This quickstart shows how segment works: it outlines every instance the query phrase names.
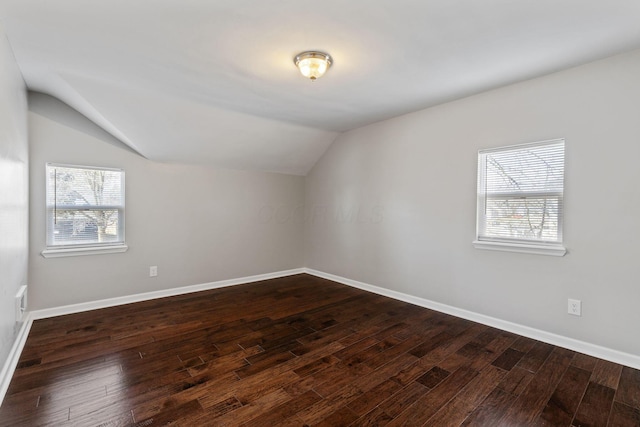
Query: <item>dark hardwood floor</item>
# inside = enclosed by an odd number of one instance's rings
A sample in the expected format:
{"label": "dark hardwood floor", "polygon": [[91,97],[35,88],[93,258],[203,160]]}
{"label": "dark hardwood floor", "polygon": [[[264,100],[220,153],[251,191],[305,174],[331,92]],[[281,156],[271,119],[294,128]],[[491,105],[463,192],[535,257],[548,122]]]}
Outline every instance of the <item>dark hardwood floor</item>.
{"label": "dark hardwood floor", "polygon": [[0,409],[0,426],[162,426],[377,426],[423,425],[438,426],[640,426],[640,371],[485,326],[306,275],[296,276],[43,320],[35,321],[6,397]]}

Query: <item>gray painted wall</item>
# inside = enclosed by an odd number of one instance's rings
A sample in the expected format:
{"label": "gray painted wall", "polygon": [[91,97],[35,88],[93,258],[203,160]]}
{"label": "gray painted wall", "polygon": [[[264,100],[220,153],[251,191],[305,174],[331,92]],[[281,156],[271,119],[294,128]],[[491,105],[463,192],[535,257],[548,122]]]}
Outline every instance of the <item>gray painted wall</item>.
{"label": "gray painted wall", "polygon": [[[297,215],[304,201],[304,177],[270,173],[223,170],[192,166],[163,164],[150,161],[127,149],[74,110],[50,97],[34,93],[29,96],[29,126],[31,150],[30,280],[32,309],[40,309],[228,279],[298,268],[303,265],[303,224],[301,218],[278,218],[273,214],[279,210]],[[124,168],[126,175],[126,241],[130,248],[126,253],[44,259],[40,254],[45,245],[45,162]],[[150,265],[158,265],[159,277],[149,278]]]}
{"label": "gray painted wall", "polygon": [[1,25],[0,27],[0,89],[0,368],[5,363],[16,336],[15,307],[15,296],[19,288],[27,282],[28,248],[28,168],[27,106],[25,85]]}
{"label": "gray painted wall", "polygon": [[[640,50],[360,128],[340,136],[306,178],[306,204],[310,215],[305,227],[306,261],[307,267],[629,353],[640,355],[640,342],[638,338],[640,286],[640,103]],[[477,250],[471,246],[475,236],[477,151],[486,148],[551,139],[566,137],[565,208],[564,241],[570,253],[561,258],[546,256]],[[567,315],[567,298],[582,299],[583,317]]]}

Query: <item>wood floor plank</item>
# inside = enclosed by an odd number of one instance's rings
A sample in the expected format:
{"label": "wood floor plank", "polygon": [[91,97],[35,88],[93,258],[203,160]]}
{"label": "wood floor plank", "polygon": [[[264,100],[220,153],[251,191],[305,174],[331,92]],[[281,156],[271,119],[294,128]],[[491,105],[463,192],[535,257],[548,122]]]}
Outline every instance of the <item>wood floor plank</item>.
{"label": "wood floor plank", "polygon": [[390,422],[388,426],[398,426],[402,425],[411,426],[421,426],[430,418],[464,387],[468,383],[478,375],[478,372],[467,368],[461,368],[452,374],[409,407]]}
{"label": "wood floor plank", "polygon": [[582,400],[575,415],[572,425],[576,427],[587,426],[598,427],[607,425],[613,402],[615,391],[610,388],[594,382],[590,382]]}
{"label": "wood floor plank", "polygon": [[543,365],[546,360],[550,355],[554,348],[552,345],[540,342],[537,342],[524,356],[518,363],[517,365],[519,368],[527,370],[534,373]]}
{"label": "wood floor plank", "polygon": [[389,337],[384,339],[375,345],[368,348],[359,355],[363,363],[365,363],[370,368],[375,369],[379,366],[385,363],[387,359],[396,357],[396,356],[405,352],[406,350],[407,340],[400,339],[393,337]]}
{"label": "wood floor plank", "polygon": [[358,415],[362,416],[376,407],[383,401],[394,394],[400,389],[402,388],[398,383],[390,379],[379,384],[363,394],[347,405]]}
{"label": "wood floor plank", "polygon": [[521,352],[526,354],[527,353],[539,342],[535,340],[527,337],[518,337],[518,338],[514,343],[512,346],[513,349]]}
{"label": "wood floor plank", "polygon": [[429,370],[435,366],[435,363],[424,363],[421,359],[417,359],[417,360],[405,368],[401,370],[391,378],[403,386],[406,386],[413,383],[416,379],[420,377]]}
{"label": "wood floor plank", "polygon": [[[352,401],[359,397],[362,393],[358,388],[352,385],[350,385],[341,389],[337,392],[329,396],[324,396],[324,399],[299,412],[297,416],[303,420],[306,424],[313,425],[317,424],[335,412],[336,408],[340,408],[347,405]],[[350,413],[354,412],[350,409],[348,409]]]}
{"label": "wood floor plank", "polygon": [[513,344],[516,338],[513,334],[505,332],[495,334],[494,338],[481,348],[480,352],[474,357],[469,359],[468,366],[473,369],[479,371],[483,370],[488,365],[495,361],[501,354]]}
{"label": "wood floor plank", "polygon": [[519,351],[512,348],[509,348],[503,352],[492,364],[497,367],[501,368],[509,372],[520,360],[524,355],[524,353]]}
{"label": "wood floor plank", "polygon": [[[473,324],[473,325],[460,334],[448,341],[443,343],[423,356],[421,358],[425,366],[431,367],[438,363],[442,360],[457,352],[461,348],[480,334],[487,330],[487,326],[479,324]],[[446,329],[446,325],[442,328]]]}
{"label": "wood floor plank", "polygon": [[231,396],[216,403],[212,404],[207,412],[212,418],[216,418],[241,407],[242,403],[234,396]]}
{"label": "wood floor plank", "polygon": [[543,409],[550,398],[574,357],[575,353],[569,350],[558,348],[552,348],[551,352],[540,367],[536,376],[535,376],[516,400],[510,407],[499,425],[503,426],[524,425],[531,425]]}
{"label": "wood floor plank", "polygon": [[[344,426],[348,426],[355,422],[359,418],[351,409],[346,406],[342,406],[342,407],[329,415],[319,422],[313,425],[316,427],[327,427]],[[300,425],[307,425],[304,423]]]}
{"label": "wood floor plank", "polygon": [[322,372],[322,373],[313,377],[317,381],[313,387],[314,390],[324,397],[329,396],[352,384],[361,376],[371,372],[371,369],[361,364],[350,365],[350,364],[341,363],[330,369]]}
{"label": "wood floor plank", "polygon": [[212,419],[211,414],[206,411],[202,418],[192,425],[205,425],[207,424],[224,426],[229,425],[239,425],[238,420],[242,420],[249,422],[291,400],[291,398],[283,389],[278,389],[274,391],[246,404],[234,410]]}
{"label": "wood floor plank", "polygon": [[439,384],[447,378],[451,373],[448,371],[437,366],[435,366],[423,375],[415,380],[429,389],[435,388]]}
{"label": "wood floor plank", "polygon": [[283,351],[267,352],[254,356],[249,357],[245,359],[249,364],[235,370],[234,371],[239,378],[245,378],[268,369],[273,366],[275,366],[296,357],[290,350]]}
{"label": "wood floor plank", "polygon": [[185,422],[187,418],[196,419],[200,414],[204,412],[202,408],[197,400],[193,400],[188,402],[156,413],[150,418],[139,420],[134,420],[135,424],[132,425],[135,427],[144,427],[156,425],[165,425],[174,424],[180,421]]}
{"label": "wood floor plank", "polygon": [[497,385],[506,373],[503,369],[492,366],[488,366],[475,378],[466,385],[447,405],[443,407],[430,418],[426,422],[425,426],[445,426],[449,425],[456,426],[461,425],[470,414],[478,407]]}
{"label": "wood floor plank", "polygon": [[35,321],[0,411],[0,426],[53,426],[57,427],[174,425],[178,427],[209,426],[367,426],[432,425],[437,426],[566,425],[640,426],[640,371],[482,325],[308,275],[299,275]]}
{"label": "wood floor plank", "polygon": [[516,366],[509,372],[498,386],[499,388],[508,393],[517,397],[524,391],[535,376],[535,374],[531,372]]}
{"label": "wood floor plank", "polygon": [[628,367],[623,367],[615,399],[620,402],[637,409],[640,409],[640,370],[633,369]]}
{"label": "wood floor plank", "polygon": [[[122,401],[118,400],[105,399],[102,401],[97,401],[92,405],[88,406],[84,405],[78,405],[70,407],[69,416],[69,421],[71,425],[101,425],[105,424],[120,425],[129,425],[134,422],[131,412],[122,406]],[[193,404],[183,411],[179,411],[175,416],[179,417],[183,414],[186,415],[194,409]]]}
{"label": "wood floor plank", "polygon": [[553,394],[547,403],[542,413],[536,423],[539,426],[569,426],[588,385],[590,376],[589,372],[571,365],[566,371]]}
{"label": "wood floor plank", "polygon": [[622,366],[618,364],[603,360],[598,360],[592,373],[591,380],[592,381],[615,390],[617,389],[622,370]]}
{"label": "wood floor plank", "polygon": [[[300,379],[294,370],[309,363],[309,361],[326,356],[342,349],[343,347],[340,343],[335,342],[316,349],[302,356],[290,360],[268,370],[260,372],[250,377],[237,381],[237,383],[230,383],[220,387],[216,387],[216,395],[206,396],[200,399],[204,407],[207,408],[211,402],[215,403],[215,399],[219,399],[221,395],[235,396],[243,402],[249,402],[273,391],[279,388],[287,388],[291,387]],[[301,389],[301,394],[311,389],[311,387]]]}
{"label": "wood floor plank", "polygon": [[69,422],[70,407],[60,407],[46,412],[26,412],[10,410],[2,411],[0,419],[0,425],[9,427],[20,426],[63,426]]}
{"label": "wood floor plank", "polygon": [[595,367],[598,360],[597,358],[581,353],[577,353],[572,362],[572,365],[589,372],[592,372]]}
{"label": "wood floor plank", "polygon": [[333,355],[329,355],[318,359],[308,364],[294,370],[295,373],[302,378],[319,372],[325,369],[335,365],[341,361]]}
{"label": "wood floor plank", "polygon": [[376,407],[349,425],[351,426],[366,427],[373,427],[384,426],[391,422],[392,418],[385,412],[380,408]]}
{"label": "wood floor plank", "polygon": [[615,427],[635,427],[640,426],[640,409],[634,408],[619,402],[614,402],[611,415],[608,426]]}
{"label": "wood floor plank", "polygon": [[427,393],[428,389],[421,384],[416,382],[409,383],[410,384],[391,396],[379,405],[383,410],[393,418],[401,413],[410,406],[421,396]]}
{"label": "wood floor plank", "polygon": [[371,372],[356,379],[352,384],[357,387],[361,392],[367,392],[381,383],[394,377],[397,373],[411,365],[416,361],[415,357],[407,353],[405,353],[398,357],[389,361],[384,365],[377,369],[372,371]]}
{"label": "wood floor plank", "polygon": [[300,411],[323,399],[318,394],[311,390],[284,403],[270,410],[260,414],[259,416],[243,425],[247,427],[258,427],[279,425],[283,419],[285,420],[295,415]]}
{"label": "wood floor plank", "polygon": [[461,425],[464,426],[476,426],[480,427],[485,426],[496,426],[504,416],[509,407],[512,405],[516,398],[517,397],[501,389],[496,387],[474,411],[469,416]]}

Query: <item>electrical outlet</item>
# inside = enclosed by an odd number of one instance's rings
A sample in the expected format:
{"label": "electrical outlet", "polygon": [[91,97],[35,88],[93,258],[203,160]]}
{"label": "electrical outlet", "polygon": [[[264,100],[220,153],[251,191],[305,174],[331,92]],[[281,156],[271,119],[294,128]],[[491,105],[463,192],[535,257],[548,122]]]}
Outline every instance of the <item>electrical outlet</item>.
{"label": "electrical outlet", "polygon": [[19,289],[16,295],[15,300],[15,322],[21,322],[27,309],[27,285],[22,285]]}
{"label": "electrical outlet", "polygon": [[568,314],[574,315],[577,316],[581,316],[581,301],[579,300],[572,299],[568,299]]}
{"label": "electrical outlet", "polygon": [[149,277],[156,277],[158,274],[158,267],[156,266],[150,266],[149,269]]}

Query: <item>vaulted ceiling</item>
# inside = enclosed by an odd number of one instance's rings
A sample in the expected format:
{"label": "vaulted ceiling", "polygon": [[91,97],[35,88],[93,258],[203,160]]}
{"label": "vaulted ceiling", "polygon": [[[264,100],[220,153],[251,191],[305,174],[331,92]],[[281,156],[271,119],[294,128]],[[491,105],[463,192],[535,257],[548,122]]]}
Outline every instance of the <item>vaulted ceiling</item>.
{"label": "vaulted ceiling", "polygon": [[[305,175],[340,132],[370,123],[640,47],[640,0],[299,0],[0,0],[0,18],[28,87],[59,98],[147,158],[159,161],[203,164],[229,168],[262,170]],[[316,83],[303,78],[293,64],[293,56],[304,50],[324,50],[334,57],[334,66]]]}

